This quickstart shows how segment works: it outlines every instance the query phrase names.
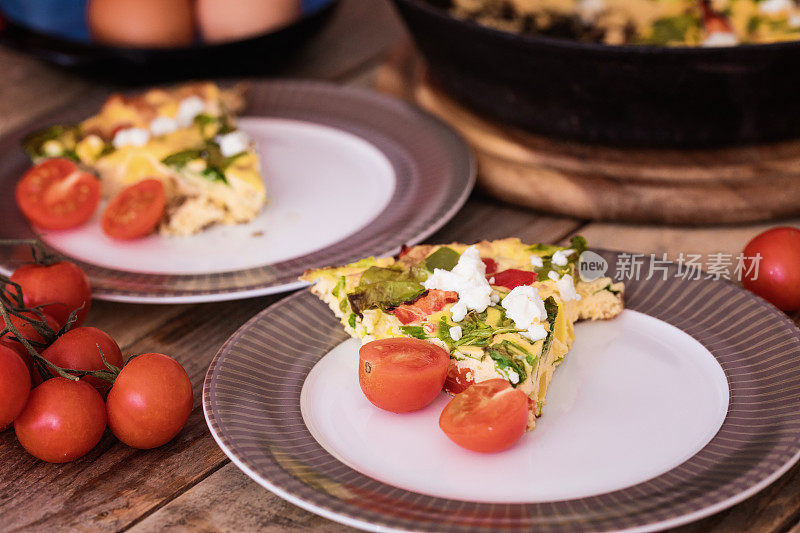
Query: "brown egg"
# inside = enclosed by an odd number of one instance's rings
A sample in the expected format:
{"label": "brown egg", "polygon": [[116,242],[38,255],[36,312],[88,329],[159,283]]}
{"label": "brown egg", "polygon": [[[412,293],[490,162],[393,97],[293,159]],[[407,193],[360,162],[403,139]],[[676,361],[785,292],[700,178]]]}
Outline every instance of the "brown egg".
{"label": "brown egg", "polygon": [[89,26],[93,38],[97,43],[128,47],[175,47],[192,45],[194,38],[194,18],[192,0],[89,0],[87,11]]}
{"label": "brown egg", "polygon": [[289,24],[298,18],[301,13],[301,5],[300,0],[197,0],[197,7],[198,23],[204,42],[216,43],[243,39],[266,33]]}

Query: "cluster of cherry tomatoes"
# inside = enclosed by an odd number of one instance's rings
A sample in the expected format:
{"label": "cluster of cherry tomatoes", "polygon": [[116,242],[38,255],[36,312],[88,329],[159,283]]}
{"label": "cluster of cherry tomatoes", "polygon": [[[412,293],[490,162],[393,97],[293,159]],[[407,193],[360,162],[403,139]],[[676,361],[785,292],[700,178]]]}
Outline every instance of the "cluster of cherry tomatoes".
{"label": "cluster of cherry tomatoes", "polygon": [[[370,402],[382,409],[397,413],[411,412],[426,407],[437,397],[445,385],[450,367],[449,353],[437,345],[414,338],[388,338],[367,343],[360,348],[359,381],[362,391]],[[515,389],[505,380],[498,378],[471,384],[453,397],[440,414],[439,426],[453,442],[469,450],[488,453],[502,451],[512,446],[524,433],[528,423],[529,411],[528,398],[523,392]]]}
{"label": "cluster of cherry tomatoes", "polygon": [[[92,174],[81,170],[75,162],[65,158],[53,158],[39,163],[26,172],[17,185],[15,193],[18,207],[29,221],[40,228],[49,229],[69,229],[85,224],[97,210],[101,194],[100,181]],[[166,204],[166,193],[161,181],[154,179],[144,179],[124,189],[111,199],[102,216],[101,225],[104,233],[113,239],[128,240],[151,234],[163,216]]]}
{"label": "cluster of cherry tomatoes", "polygon": [[192,410],[193,396],[190,380],[182,365],[166,355],[151,353],[134,356],[124,363],[120,348],[111,336],[97,328],[82,326],[91,304],[91,290],[86,276],[78,266],[66,261],[21,266],[0,288],[0,414],[0,432],[13,424],[19,443],[30,453],[41,460],[57,463],[70,461],[83,456],[95,447],[108,427],[119,440],[135,448],[148,449],[162,445],[174,438],[185,424]]}

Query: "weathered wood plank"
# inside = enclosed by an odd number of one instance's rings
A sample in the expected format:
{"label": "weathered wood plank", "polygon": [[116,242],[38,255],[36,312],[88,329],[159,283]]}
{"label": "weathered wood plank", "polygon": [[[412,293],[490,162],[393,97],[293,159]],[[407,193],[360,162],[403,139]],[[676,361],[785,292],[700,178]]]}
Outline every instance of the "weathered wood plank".
{"label": "weathered wood plank", "polygon": [[525,242],[556,242],[583,226],[581,221],[564,217],[542,215],[489,198],[477,192],[473,194],[467,203],[446,226],[425,241],[432,243],[444,243],[456,241],[470,243],[485,239],[491,240],[509,237],[518,237]]}
{"label": "weathered wood plank", "polygon": [[587,238],[591,246],[608,249],[657,254],[667,253],[669,258],[674,259],[682,252],[707,254],[718,252],[735,254],[741,252],[749,240],[764,230],[781,225],[800,227],[799,219],[763,224],[756,224],[736,226],[694,227],[681,227],[646,225],[632,225],[612,223],[590,223],[580,229],[580,234]]}
{"label": "weathered wood plank", "polygon": [[0,48],[0,65],[2,65],[2,75],[0,82],[0,135],[23,124],[38,114],[58,107],[89,91],[90,83],[58,69],[44,64],[35,58],[7,48]]}
{"label": "weathered wood plank", "polygon": [[[82,459],[63,465],[52,465],[41,462],[26,454],[9,430],[0,435],[0,522],[0,530],[48,531],[61,527],[98,531],[115,531],[123,528],[209,475],[227,461],[210,436],[203,418],[200,400],[202,383],[208,364],[219,347],[243,322],[279,297],[272,297],[192,306],[170,317],[161,315],[165,320],[141,338],[125,349],[126,353],[163,352],[177,359],[188,372],[194,386],[195,407],[185,428],[174,441],[156,450],[138,451],[121,444],[109,432],[94,451]],[[121,322],[108,329],[123,328],[125,324]]]}
{"label": "weathered wood plank", "polygon": [[278,497],[251,480],[233,464],[229,463],[187,492],[143,520],[130,529],[131,533],[183,531],[217,531],[221,532],[309,530],[327,532],[351,531],[352,529],[308,512]]}

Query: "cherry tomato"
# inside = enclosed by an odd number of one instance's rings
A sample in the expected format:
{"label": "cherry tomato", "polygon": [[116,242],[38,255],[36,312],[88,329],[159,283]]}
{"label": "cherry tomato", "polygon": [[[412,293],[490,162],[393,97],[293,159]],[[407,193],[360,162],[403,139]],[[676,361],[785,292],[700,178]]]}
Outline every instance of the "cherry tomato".
{"label": "cherry tomato", "polygon": [[474,383],[473,373],[471,370],[457,367],[453,361],[451,361],[449,367],[444,387],[445,391],[453,395],[461,393]]}
{"label": "cherry tomato", "polygon": [[420,409],[431,403],[438,395],[444,384],[449,363],[449,355],[444,349],[420,339],[408,338],[392,338],[373,341],[362,346],[360,350],[359,381],[362,390],[369,401],[381,409],[397,413],[408,412]]}
{"label": "cherry tomato", "polygon": [[70,261],[60,261],[51,265],[29,264],[21,266],[11,275],[11,280],[21,285],[25,304],[29,307],[43,305],[46,312],[56,319],[60,327],[65,325],[71,312],[83,306],[76,314],[76,321],[73,326],[80,326],[84,321],[91,307],[91,288],[87,277],[80,267]]}
{"label": "cherry tomato", "polygon": [[100,181],[90,173],[80,171],[76,164],[68,159],[57,158],[47,160],[38,164],[26,172],[16,186],[16,202],[23,214],[35,225],[45,229],[68,229],[84,224],[94,214],[100,199]]}
{"label": "cherry tomato", "polygon": [[29,369],[15,351],[5,346],[0,346],[0,431],[6,429],[23,410],[30,394],[31,384]]}
{"label": "cherry tomato", "polygon": [[392,312],[403,324],[408,324],[419,321],[433,313],[437,312],[444,308],[448,303],[453,303],[458,301],[458,293],[454,291],[445,291],[433,289],[428,292],[411,304],[404,304],[395,308]]}
{"label": "cherry tomato", "polygon": [[[750,241],[744,249],[745,263],[742,282],[744,287],[762,297],[783,311],[794,311],[800,309],[800,230],[792,227],[778,227],[763,232]],[[754,258],[757,254],[761,255],[756,277],[754,260],[747,258]]]}
{"label": "cherry tomato", "polygon": [[494,277],[494,282],[489,281],[492,285],[505,287],[509,289],[513,289],[518,286],[530,285],[536,281],[538,275],[534,272],[516,269],[510,269],[497,273],[489,278]]}
{"label": "cherry tomato", "polygon": [[60,376],[46,381],[33,390],[24,409],[14,423],[15,431],[20,444],[32,455],[42,460],[53,463],[68,462],[83,456],[96,446],[105,431],[107,418],[105,406],[102,398],[95,388],[81,380],[75,381]]}
{"label": "cherry tomato", "polygon": [[[37,386],[42,382],[42,378],[34,365],[32,357],[24,346],[18,341],[11,340],[12,335],[8,333],[0,338],[0,345],[8,347],[15,351],[21,358],[30,371],[31,380],[32,386]],[[24,338],[30,341],[41,343],[46,341],[35,329],[30,323],[14,315],[11,315],[11,321]],[[52,330],[57,331],[59,327],[58,323],[47,313],[43,313],[47,324]],[[31,312],[22,312],[23,315],[39,320],[39,316]],[[0,316],[0,327],[5,327],[5,322]],[[42,350],[35,346],[40,354]]]}
{"label": "cherry tomato", "polygon": [[150,449],[163,445],[175,437],[185,424],[192,410],[193,399],[191,382],[186,372],[178,362],[164,354],[148,353],[133,358],[124,367],[117,378],[107,398],[109,425],[113,433],[119,440],[132,447],[142,449]]}
{"label": "cherry tomato", "polygon": [[440,427],[453,442],[472,451],[488,453],[501,451],[510,447],[524,434],[528,419],[528,398],[523,392],[515,389],[504,379],[492,379],[473,384],[463,392],[454,396],[441,413],[439,421]]}
{"label": "cherry tomato", "polygon": [[163,216],[166,203],[166,195],[164,187],[161,181],[154,179],[147,179],[138,182],[124,189],[113,198],[106,208],[102,218],[102,229],[105,234],[115,239],[126,240],[138,238],[152,233]]}
{"label": "cherry tomato", "polygon": [[[99,329],[92,327],[79,327],[70,330],[59,338],[42,353],[43,357],[52,363],[64,369],[85,370],[103,370],[108,369],[102,360],[98,345],[109,363],[120,368],[124,365],[121,351],[117,343],[106,333]],[[84,376],[83,380],[98,389],[102,394],[111,387],[111,383],[92,376]]]}

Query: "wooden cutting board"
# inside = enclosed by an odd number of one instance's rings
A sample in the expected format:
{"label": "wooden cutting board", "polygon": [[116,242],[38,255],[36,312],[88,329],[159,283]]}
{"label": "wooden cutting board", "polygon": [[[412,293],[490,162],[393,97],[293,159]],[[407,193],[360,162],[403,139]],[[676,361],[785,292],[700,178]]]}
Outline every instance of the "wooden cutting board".
{"label": "wooden cutting board", "polygon": [[800,140],[755,146],[694,150],[619,148],[585,144],[539,136],[484,118],[457,102],[432,83],[419,59],[408,48],[395,53],[379,72],[378,86],[385,91],[412,101],[447,122],[465,137],[474,150],[478,164],[478,183],[486,192],[505,201],[543,211],[588,219],[696,225],[742,223],[800,216]]}

